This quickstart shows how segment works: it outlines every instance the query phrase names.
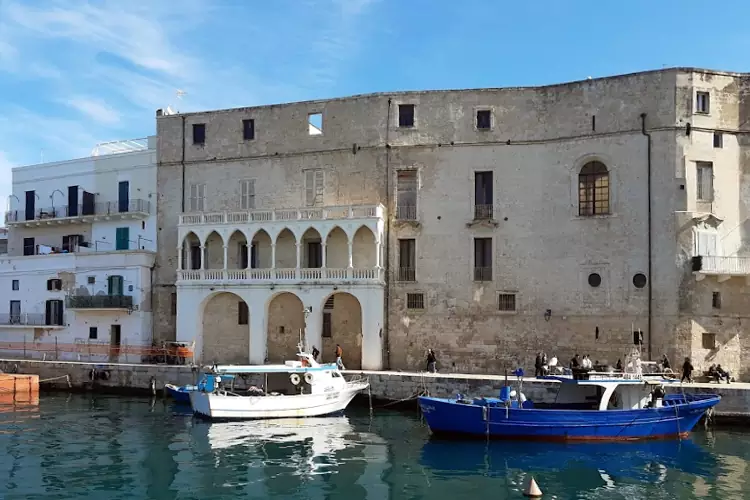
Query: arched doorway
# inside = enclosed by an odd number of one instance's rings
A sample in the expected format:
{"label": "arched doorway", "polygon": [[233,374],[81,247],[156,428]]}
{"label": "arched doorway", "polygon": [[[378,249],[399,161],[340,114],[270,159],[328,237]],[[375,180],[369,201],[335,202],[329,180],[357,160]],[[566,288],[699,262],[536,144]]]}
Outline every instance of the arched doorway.
{"label": "arched doorway", "polygon": [[343,350],[343,363],[347,369],[361,369],[362,363],[362,311],[360,302],[356,297],[348,293],[341,292],[330,295],[324,303],[322,312],[323,316],[322,327],[322,362],[335,362],[335,345],[340,344]]}
{"label": "arched doorway", "polygon": [[205,364],[249,364],[250,341],[249,310],[247,303],[238,295],[228,292],[222,292],[208,298],[204,306],[202,326],[202,334],[203,352],[201,358]]}
{"label": "arched doorway", "polygon": [[300,330],[304,328],[305,321],[304,316],[304,306],[300,298],[291,292],[283,292],[272,298],[268,306],[267,339],[267,358],[269,363],[282,363],[288,360],[296,359],[297,348],[300,338]]}

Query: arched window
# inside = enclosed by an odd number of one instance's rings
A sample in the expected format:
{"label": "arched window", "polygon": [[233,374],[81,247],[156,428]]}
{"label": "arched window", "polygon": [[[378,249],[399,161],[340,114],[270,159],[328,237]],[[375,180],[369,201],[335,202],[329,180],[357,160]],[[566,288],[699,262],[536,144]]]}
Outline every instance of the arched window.
{"label": "arched window", "polygon": [[579,216],[586,216],[610,214],[609,173],[606,166],[602,163],[598,161],[592,161],[585,164],[581,169],[579,173]]}

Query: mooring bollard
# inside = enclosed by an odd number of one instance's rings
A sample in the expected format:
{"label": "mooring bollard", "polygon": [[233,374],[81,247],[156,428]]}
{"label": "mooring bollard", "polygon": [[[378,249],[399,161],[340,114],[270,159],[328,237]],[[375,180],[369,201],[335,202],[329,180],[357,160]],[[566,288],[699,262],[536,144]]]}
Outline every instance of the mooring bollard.
{"label": "mooring bollard", "polygon": [[527,484],[527,485],[523,492],[524,496],[532,498],[540,498],[543,494],[541,490],[537,484],[533,476],[532,476]]}

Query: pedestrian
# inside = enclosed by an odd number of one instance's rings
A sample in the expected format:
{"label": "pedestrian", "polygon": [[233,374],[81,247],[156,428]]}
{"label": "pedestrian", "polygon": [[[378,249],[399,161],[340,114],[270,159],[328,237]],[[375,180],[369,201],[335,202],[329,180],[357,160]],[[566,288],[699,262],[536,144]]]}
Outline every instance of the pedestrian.
{"label": "pedestrian", "polygon": [[343,354],[343,350],[339,344],[336,344],[335,354],[336,364],[338,369],[341,370],[345,370],[345,367],[342,360]]}
{"label": "pedestrian", "polygon": [[542,352],[538,352],[535,359],[535,377],[539,377],[542,376],[543,372],[542,368],[543,364],[542,359]]}
{"label": "pedestrian", "polygon": [[435,373],[437,372],[436,367],[436,356],[433,350],[430,348],[427,352],[427,371],[431,373]]}
{"label": "pedestrian", "polygon": [[320,353],[320,351],[314,346],[313,345],[312,351],[312,355],[313,359],[317,362],[318,361],[318,357]]}
{"label": "pedestrian", "polygon": [[693,365],[692,365],[689,357],[686,357],[682,367],[682,374],[681,383],[686,380],[690,383],[692,383],[692,372],[694,369]]}

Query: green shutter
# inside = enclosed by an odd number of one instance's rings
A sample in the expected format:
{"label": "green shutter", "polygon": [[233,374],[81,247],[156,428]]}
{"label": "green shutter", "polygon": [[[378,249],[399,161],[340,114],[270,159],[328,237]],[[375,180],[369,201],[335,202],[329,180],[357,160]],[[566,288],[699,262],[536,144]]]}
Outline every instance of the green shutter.
{"label": "green shutter", "polygon": [[108,277],[108,295],[113,296],[123,296],[123,277],[118,275],[112,275]]}
{"label": "green shutter", "polygon": [[129,227],[116,228],[116,250],[129,250]]}

